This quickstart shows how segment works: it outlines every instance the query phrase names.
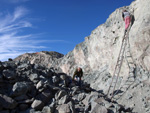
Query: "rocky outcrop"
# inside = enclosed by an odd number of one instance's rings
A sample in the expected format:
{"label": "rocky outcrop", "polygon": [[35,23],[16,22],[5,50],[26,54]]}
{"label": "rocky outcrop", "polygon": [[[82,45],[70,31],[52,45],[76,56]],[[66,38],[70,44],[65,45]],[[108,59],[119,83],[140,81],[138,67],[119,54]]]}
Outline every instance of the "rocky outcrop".
{"label": "rocky outcrop", "polygon": [[[72,52],[69,52],[61,61],[60,66],[65,73],[71,73],[71,69],[75,67],[76,66],[80,66],[84,68],[85,72],[89,71],[100,70],[105,67],[107,66],[111,76],[114,70],[117,59],[122,41],[122,40],[124,33],[124,22],[121,15],[122,14],[122,10],[125,8],[131,12],[134,16],[134,22],[131,28],[129,35],[130,50],[134,61],[136,65],[140,65],[144,68],[148,70],[150,70],[149,66],[150,56],[149,58],[150,32],[150,22],[149,5],[150,1],[148,0],[137,0],[130,4],[132,5],[127,7],[123,7],[115,10],[109,17],[104,24],[101,25],[92,31],[91,35],[87,37],[85,37],[85,41],[77,45]],[[121,75],[123,76],[127,75],[129,70],[126,61],[124,61],[122,68]]]}
{"label": "rocky outcrop", "polygon": [[46,66],[47,68],[52,67],[53,64],[55,64],[56,59],[62,58],[64,55],[60,53],[52,51],[48,52],[49,51],[41,51],[43,52],[30,53],[26,53],[22,55],[21,55],[18,57],[14,59],[14,61],[23,62],[30,62],[32,64],[37,64],[42,66]]}

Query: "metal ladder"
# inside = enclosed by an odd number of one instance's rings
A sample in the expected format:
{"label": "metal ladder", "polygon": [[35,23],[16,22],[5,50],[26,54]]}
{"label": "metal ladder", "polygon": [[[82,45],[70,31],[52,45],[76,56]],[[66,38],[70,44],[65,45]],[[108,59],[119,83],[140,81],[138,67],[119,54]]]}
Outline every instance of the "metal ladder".
{"label": "metal ladder", "polygon": [[[125,49],[127,44],[127,40],[129,36],[129,31],[131,27],[131,24],[128,29],[125,33],[123,37],[123,38],[120,51],[119,54],[115,68],[115,70],[113,74],[112,80],[107,93],[107,97],[109,97],[109,94],[111,97],[110,98],[112,99],[114,95],[114,90],[115,92],[116,85],[118,81],[118,79],[120,72],[124,57]],[[109,93],[111,92],[111,96]]]}

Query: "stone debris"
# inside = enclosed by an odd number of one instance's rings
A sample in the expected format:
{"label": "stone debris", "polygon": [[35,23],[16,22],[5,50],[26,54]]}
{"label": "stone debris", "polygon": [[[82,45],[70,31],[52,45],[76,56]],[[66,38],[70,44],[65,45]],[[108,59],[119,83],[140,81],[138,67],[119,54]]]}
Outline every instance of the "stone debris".
{"label": "stone debris", "polygon": [[[89,84],[82,82],[82,87],[77,86],[75,83],[71,82],[72,78],[61,72],[56,72],[50,68],[39,66],[35,69],[35,64],[25,63],[23,62],[8,61],[4,62],[1,62],[1,66],[6,65],[5,68],[1,69],[0,72],[2,76],[0,79],[0,112],[3,113],[3,112],[10,113],[97,113],[101,112],[106,113],[109,111],[120,110],[118,109],[120,105],[116,103],[108,101],[103,93],[98,92],[91,88]],[[6,76],[5,75],[6,69],[8,73],[9,71],[13,72],[12,76],[15,75],[15,77],[11,78],[11,79]],[[65,81],[71,81],[69,82],[63,82]],[[10,64],[9,67],[7,64]]]}

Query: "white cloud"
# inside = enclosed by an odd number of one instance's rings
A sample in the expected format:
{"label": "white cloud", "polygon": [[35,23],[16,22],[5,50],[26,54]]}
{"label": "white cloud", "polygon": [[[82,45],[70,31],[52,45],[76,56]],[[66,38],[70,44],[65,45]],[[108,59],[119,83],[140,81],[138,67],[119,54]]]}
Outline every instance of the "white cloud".
{"label": "white cloud", "polygon": [[14,12],[13,17],[13,21],[14,21],[24,16],[28,13],[28,10],[26,8],[19,6],[21,7],[17,7]]}
{"label": "white cloud", "polygon": [[48,43],[56,43],[58,42],[69,43],[63,40],[45,40],[37,39],[43,35],[42,33],[40,34],[29,34],[19,35],[21,30],[21,33],[23,33],[24,28],[29,28],[33,27],[32,23],[28,20],[26,19],[28,15],[27,15],[29,12],[30,11],[23,7],[17,7],[14,11],[13,13],[8,13],[6,14],[2,12],[0,16],[0,23],[1,21],[0,28],[0,60],[3,61],[8,59],[9,58],[14,58],[24,53],[36,52],[38,50],[42,48],[48,48],[45,46],[43,46],[43,44]]}

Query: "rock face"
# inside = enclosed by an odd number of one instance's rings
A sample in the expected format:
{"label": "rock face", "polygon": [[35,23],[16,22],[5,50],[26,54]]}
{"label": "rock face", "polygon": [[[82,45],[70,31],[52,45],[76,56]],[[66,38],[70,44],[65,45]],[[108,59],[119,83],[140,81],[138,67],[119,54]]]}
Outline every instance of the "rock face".
{"label": "rock face", "polygon": [[[86,37],[85,36],[85,41],[77,45],[72,52],[69,53],[64,57],[60,66],[64,72],[69,74],[70,73],[70,69],[75,67],[76,66],[80,66],[84,68],[87,73],[88,69],[90,71],[96,70],[100,70],[106,66],[108,66],[108,69],[111,74],[113,73],[121,45],[125,27],[124,22],[121,15],[122,14],[122,10],[125,8],[131,12],[134,16],[134,22],[131,28],[129,35],[130,50],[134,61],[136,65],[140,65],[146,69],[150,70],[150,59],[149,55],[150,47],[149,49],[150,41],[150,16],[149,12],[150,8],[148,4],[150,3],[150,0],[137,0],[130,4],[132,5],[127,7],[123,7],[115,10],[109,17],[105,23],[99,26],[94,30],[92,32],[90,36]],[[123,76],[127,74],[128,70],[127,64],[126,61],[124,61],[121,74]]]}

